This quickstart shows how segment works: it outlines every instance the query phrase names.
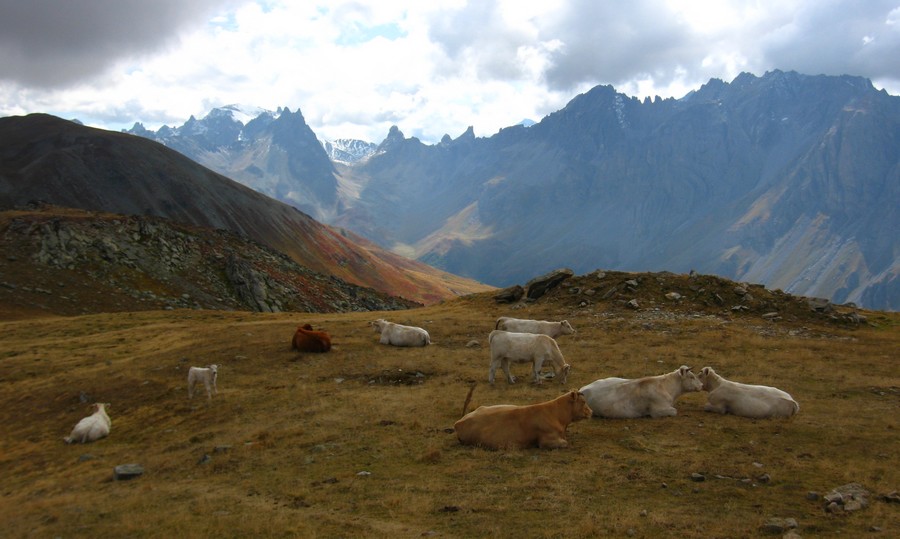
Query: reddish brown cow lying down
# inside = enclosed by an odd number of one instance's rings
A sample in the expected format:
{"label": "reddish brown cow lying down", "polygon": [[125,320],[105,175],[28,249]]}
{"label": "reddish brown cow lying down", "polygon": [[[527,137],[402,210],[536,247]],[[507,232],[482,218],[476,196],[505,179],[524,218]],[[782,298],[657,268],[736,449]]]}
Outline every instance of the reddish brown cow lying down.
{"label": "reddish brown cow lying down", "polygon": [[592,413],[581,392],[571,391],[553,400],[527,406],[505,405],[482,406],[463,417],[455,423],[454,428],[461,443],[471,445],[477,445],[493,449],[517,449],[536,446],[540,448],[564,448],[569,446],[565,436],[567,426],[574,421],[590,418]]}
{"label": "reddish brown cow lying down", "polygon": [[297,328],[292,340],[292,348],[301,352],[320,353],[328,352],[331,348],[331,343],[329,335],[325,332],[317,331],[313,331],[311,324],[306,324]]}

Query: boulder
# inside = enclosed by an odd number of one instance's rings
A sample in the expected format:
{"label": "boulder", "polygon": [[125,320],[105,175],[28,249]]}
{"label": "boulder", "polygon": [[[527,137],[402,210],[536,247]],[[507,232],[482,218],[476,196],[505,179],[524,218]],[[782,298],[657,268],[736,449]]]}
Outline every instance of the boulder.
{"label": "boulder", "polygon": [[524,288],[518,284],[513,286],[509,287],[502,290],[493,296],[496,303],[514,303],[520,300],[524,296],[525,292]]}
{"label": "boulder", "polygon": [[567,279],[572,277],[575,273],[570,269],[566,268],[562,268],[550,272],[539,277],[535,278],[528,282],[526,286],[528,299],[535,300],[541,297]]}

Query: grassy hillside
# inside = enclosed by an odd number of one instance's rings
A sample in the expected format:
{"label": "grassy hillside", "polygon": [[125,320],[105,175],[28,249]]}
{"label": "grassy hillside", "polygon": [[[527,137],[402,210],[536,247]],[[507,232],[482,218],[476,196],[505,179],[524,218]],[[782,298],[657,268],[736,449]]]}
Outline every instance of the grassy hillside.
{"label": "grassy hillside", "polygon": [[[863,311],[869,322],[858,326],[784,302],[782,320],[770,323],[755,310],[743,311],[691,301],[671,306],[660,296],[642,296],[640,309],[628,309],[620,299],[586,295],[591,277],[581,277],[520,309],[494,303],[489,294],[468,296],[420,309],[387,313],[281,314],[175,310],[60,317],[21,317],[8,307],[0,324],[0,401],[5,435],[0,439],[0,517],[7,537],[593,537],[755,537],[770,518],[795,518],[802,537],[900,536],[900,505],[878,499],[899,489],[900,315]],[[791,393],[802,406],[798,415],[788,420],[754,420],[703,413],[704,393],[688,394],[678,401],[678,417],[655,420],[586,420],[569,426],[569,450],[493,451],[461,446],[451,431],[471,382],[478,381],[471,405],[545,402],[566,389],[553,382],[487,385],[487,335],[499,315],[569,320],[578,333],[558,340],[571,367],[570,388],[607,376],[635,377],[670,372],[680,365],[711,366],[729,379],[777,386]],[[435,344],[423,350],[381,346],[367,322],[379,317],[428,328]],[[62,440],[94,401],[111,402],[112,435],[91,445],[65,445]],[[856,481],[871,492],[868,508],[845,514],[827,514],[823,501],[807,497]],[[289,349],[294,327],[306,321],[331,333],[335,349],[324,355],[299,355]],[[188,402],[185,382],[188,366],[219,363],[219,394],[208,403],[203,396]],[[115,465],[141,463],[146,473],[131,481],[113,481]],[[645,295],[657,292],[646,275],[641,281]],[[519,364],[513,372],[525,380],[529,368]]]}

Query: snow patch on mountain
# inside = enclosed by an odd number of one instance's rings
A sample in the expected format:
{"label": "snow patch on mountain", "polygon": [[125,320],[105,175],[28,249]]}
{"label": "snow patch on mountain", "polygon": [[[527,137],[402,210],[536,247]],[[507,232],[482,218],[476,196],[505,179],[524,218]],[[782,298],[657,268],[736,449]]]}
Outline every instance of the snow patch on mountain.
{"label": "snow patch on mountain", "polygon": [[377,144],[355,139],[347,139],[325,140],[320,139],[321,144],[332,161],[348,165],[352,165],[364,162],[375,153],[378,146]]}

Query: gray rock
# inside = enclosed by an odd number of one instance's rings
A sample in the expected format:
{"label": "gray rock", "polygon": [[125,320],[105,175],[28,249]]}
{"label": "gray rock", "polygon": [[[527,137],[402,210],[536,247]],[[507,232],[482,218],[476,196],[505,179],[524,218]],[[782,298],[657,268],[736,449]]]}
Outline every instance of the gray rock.
{"label": "gray rock", "polygon": [[526,286],[526,295],[528,299],[535,300],[541,297],[567,279],[572,277],[575,273],[570,269],[566,268],[562,268],[550,272],[544,275],[535,278],[528,282]]}
{"label": "gray rock", "polygon": [[130,480],[140,476],[145,472],[142,466],[138,464],[130,463],[132,464],[127,464],[119,465],[114,468],[114,480]]}
{"label": "gray rock", "polygon": [[525,292],[524,288],[519,285],[515,285],[501,290],[501,291],[492,297],[498,303],[513,303],[519,301],[524,296]]}
{"label": "gray rock", "polygon": [[797,521],[793,518],[784,518],[774,517],[766,521],[762,526],[762,530],[767,533],[774,534],[781,534],[798,527]]}

